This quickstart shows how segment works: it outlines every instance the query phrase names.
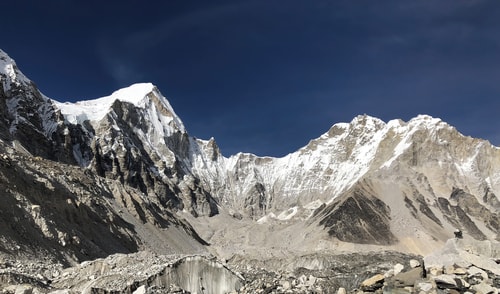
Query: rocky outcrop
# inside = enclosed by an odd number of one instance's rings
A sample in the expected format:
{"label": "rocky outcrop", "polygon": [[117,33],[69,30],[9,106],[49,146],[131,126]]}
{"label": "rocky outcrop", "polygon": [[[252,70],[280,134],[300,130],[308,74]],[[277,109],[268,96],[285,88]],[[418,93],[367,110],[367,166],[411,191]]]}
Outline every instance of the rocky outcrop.
{"label": "rocky outcrop", "polygon": [[84,150],[86,139],[82,132],[81,127],[75,126],[69,128],[64,125],[64,118],[52,100],[42,94],[34,83],[27,78],[18,68],[14,60],[0,50],[0,118],[0,138],[6,142],[10,142],[15,148],[28,154],[66,163],[74,164],[76,162],[73,153],[74,144],[80,144]]}
{"label": "rocky outcrop", "polygon": [[203,252],[205,243],[196,233],[190,225],[165,209],[154,199],[148,199],[139,191],[110,180],[100,177],[90,170],[83,170],[76,166],[62,164],[37,157],[25,156],[2,144],[0,148],[2,159],[0,163],[0,188],[3,192],[0,204],[0,226],[2,233],[0,248],[0,255],[15,256],[20,260],[33,258],[42,259],[67,265],[77,261],[93,259],[115,253],[128,253],[151,247],[164,252]]}
{"label": "rocky outcrop", "polygon": [[[166,208],[178,210],[186,209],[197,215],[213,215],[218,211],[216,202],[203,186],[196,183],[200,179],[192,174],[190,170],[191,150],[197,148],[197,142],[186,134],[183,126],[164,97],[154,88],[144,96],[145,105],[139,106],[126,101],[114,100],[108,109],[98,109],[108,114],[96,121],[89,119],[78,120],[83,114],[78,114],[75,122],[67,117],[64,106],[71,107],[71,105],[58,103],[46,97],[39,91],[34,83],[24,76],[10,57],[0,50],[0,121],[0,138],[25,154],[70,164],[77,164],[83,167],[91,166],[98,175],[119,181],[153,197],[159,198]],[[159,126],[153,121],[161,121]],[[181,182],[184,189],[179,189]]]}
{"label": "rocky outcrop", "polygon": [[378,274],[362,282],[358,288],[365,293],[440,293],[446,291],[446,293],[498,293],[499,289],[500,269],[495,261],[498,257],[498,250],[500,245],[496,242],[482,242],[459,239],[450,239],[442,249],[424,258],[424,264],[415,263],[408,268],[403,267],[401,272],[390,271],[383,274]]}
{"label": "rocky outcrop", "polygon": [[[497,198],[489,192],[486,193],[481,202],[475,196],[460,189],[454,189],[450,196],[450,200],[456,202],[456,206],[461,208],[463,212],[460,216],[460,221],[466,219],[465,215],[469,215],[479,220],[486,225],[486,227],[497,234],[497,241],[500,236],[500,216],[496,207],[495,208]],[[463,230],[468,230],[472,236],[473,233],[476,240],[484,240],[488,238],[477,227],[467,228],[472,225],[462,227],[457,227]],[[489,204],[487,199],[491,199],[492,200]],[[492,201],[493,206],[490,206]]]}
{"label": "rocky outcrop", "polygon": [[146,105],[140,107],[132,103],[115,100],[111,106],[110,112],[102,120],[94,122],[95,132],[91,142],[92,158],[88,159],[90,165],[101,176],[117,180],[122,183],[138,189],[150,197],[160,199],[160,203],[167,208],[177,210],[186,209],[194,215],[213,215],[218,213],[217,203],[210,193],[205,190],[198,177],[194,176],[190,169],[190,151],[197,143],[183,130],[183,126],[175,124],[175,120],[159,129],[149,122],[163,116],[175,116],[161,104],[162,96],[155,87],[145,96]]}
{"label": "rocky outcrop", "polygon": [[319,224],[324,226],[327,230],[329,235],[345,242],[375,244],[388,245],[397,241],[396,237],[392,234],[390,227],[390,209],[384,202],[372,195],[368,194],[368,191],[355,188],[344,196],[328,205],[315,211],[316,218],[320,219]]}

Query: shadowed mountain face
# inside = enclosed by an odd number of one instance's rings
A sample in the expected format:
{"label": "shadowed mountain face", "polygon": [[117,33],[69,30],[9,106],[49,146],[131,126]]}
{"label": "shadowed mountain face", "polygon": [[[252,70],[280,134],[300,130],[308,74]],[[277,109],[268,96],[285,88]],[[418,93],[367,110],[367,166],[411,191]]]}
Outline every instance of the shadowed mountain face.
{"label": "shadowed mountain face", "polygon": [[390,229],[390,208],[382,201],[374,196],[369,194],[365,191],[355,189],[343,198],[335,201],[329,205],[316,211],[321,219],[320,224],[324,226],[328,231],[329,235],[345,242],[390,245],[397,241]]}
{"label": "shadowed mountain face", "polygon": [[205,252],[203,246],[208,244],[197,235],[190,225],[167,210],[155,199],[150,200],[137,190],[123,185],[119,182],[108,180],[87,169],[20,154],[2,143],[0,149],[2,156],[0,163],[0,188],[3,192],[0,207],[0,229],[2,233],[0,248],[0,254],[56,261],[66,264],[103,257],[116,253],[129,253],[147,249],[160,253],[179,253]]}
{"label": "shadowed mountain face", "polygon": [[[438,119],[423,115],[406,122],[395,120],[387,122],[365,115],[354,118],[351,122],[335,124],[329,131],[302,148],[282,158],[261,157],[242,153],[227,158],[222,155],[213,139],[206,141],[191,137],[165,97],[152,84],[135,84],[102,98],[74,103],[61,103],[44,96],[19,70],[12,59],[0,50],[0,136],[4,161],[2,168],[6,193],[1,220],[11,244],[1,251],[10,253],[15,246],[36,235],[45,251],[61,247],[67,256],[58,259],[77,260],[104,256],[114,252],[131,252],[163,243],[172,250],[201,250],[206,241],[216,247],[225,242],[220,238],[236,239],[227,231],[213,235],[202,233],[209,228],[239,226],[246,228],[259,225],[256,236],[240,242],[274,247],[269,234],[287,234],[291,227],[307,231],[310,238],[331,244],[349,243],[369,245],[394,246],[406,251],[421,252],[433,244],[441,244],[459,228],[469,237],[480,240],[497,239],[499,231],[500,149],[483,140],[463,136],[453,127]],[[17,215],[29,220],[18,229],[8,223]],[[65,174],[56,174],[54,170],[68,171],[79,182],[72,184]],[[85,248],[83,253],[72,247],[72,240]],[[314,250],[305,242],[297,250]],[[226,224],[217,223],[227,215]]]}

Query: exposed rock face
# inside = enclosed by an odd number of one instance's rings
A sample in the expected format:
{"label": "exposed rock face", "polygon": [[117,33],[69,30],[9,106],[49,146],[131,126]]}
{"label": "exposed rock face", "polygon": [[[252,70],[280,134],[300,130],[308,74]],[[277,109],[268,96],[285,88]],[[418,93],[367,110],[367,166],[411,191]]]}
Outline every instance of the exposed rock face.
{"label": "exposed rock face", "polygon": [[[359,116],[349,123],[336,124],[326,133],[303,148],[282,158],[257,157],[251,154],[238,154],[199,168],[194,164],[193,173],[200,178],[200,183],[224,206],[264,222],[270,219],[287,222],[309,218],[312,225],[318,224],[326,228],[335,239],[351,242],[377,244],[401,244],[411,251],[423,253],[453,236],[452,232],[458,228],[467,235],[479,240],[498,238],[498,196],[500,189],[500,150],[485,141],[463,136],[454,128],[438,119],[427,116],[419,116],[407,122],[396,120],[386,123],[368,116]],[[326,219],[323,202],[331,213]],[[457,191],[463,191],[468,197],[457,197]],[[351,219],[350,215],[356,215],[357,219]],[[408,240],[421,239],[416,243]],[[428,242],[437,244],[429,247]],[[317,208],[323,210],[312,213]]]}
{"label": "exposed rock face", "polygon": [[[136,84],[103,98],[75,103],[60,103],[43,96],[17,68],[13,60],[1,51],[1,86],[0,113],[4,118],[0,124],[0,137],[9,144],[32,155],[89,168],[99,175],[136,189],[158,204],[158,210],[186,211],[195,216],[213,216],[224,210],[236,212],[240,216],[258,220],[275,219],[287,222],[312,218],[308,223],[325,228],[337,240],[368,244],[395,244],[415,234],[426,240],[445,241],[456,227],[478,240],[498,238],[499,222],[498,216],[500,185],[500,149],[484,141],[463,136],[457,130],[440,120],[427,116],[419,116],[407,122],[394,120],[387,123],[367,115],[355,117],[350,123],[337,123],[329,131],[299,150],[279,159],[240,153],[228,158],[222,156],[214,140],[205,141],[191,137],[165,97],[152,84]],[[402,219],[412,230],[400,229]],[[421,250],[424,242],[416,247],[413,251]],[[314,213],[324,203],[327,207]]]}
{"label": "exposed rock face", "polygon": [[[35,264],[34,269],[48,273],[46,279],[29,276],[23,272],[8,271],[0,278],[44,286],[62,266],[119,253],[131,253],[146,249],[159,253],[204,253],[207,245],[220,256],[241,264],[258,264],[270,258],[265,267],[287,260],[291,256],[320,252],[392,249],[415,253],[426,254],[443,245],[456,229],[462,230],[464,241],[499,239],[500,149],[483,140],[466,137],[441,120],[423,115],[406,122],[395,120],[387,122],[365,115],[354,118],[351,122],[336,124],[327,132],[304,147],[282,158],[262,157],[241,153],[228,157],[223,156],[213,138],[207,141],[191,137],[165,97],[152,84],[135,84],[102,98],[74,103],[61,103],[44,96],[33,83],[21,73],[12,59],[0,50],[0,191],[4,191],[0,203],[0,255],[13,260],[41,259],[57,265],[53,271]],[[334,285],[351,290],[353,286],[336,282],[344,276],[319,276],[317,271],[327,271],[325,258],[301,259],[288,264],[287,273],[298,271],[297,277],[284,278],[277,272],[245,272],[252,280],[244,284],[222,265],[203,258],[176,263],[176,271],[161,270],[146,277],[161,285],[199,292],[204,289],[228,291],[240,288],[241,292],[255,293],[257,286],[261,291],[327,292],[324,287]],[[452,277],[442,269],[435,269],[432,279],[426,279],[423,264],[399,273],[393,268],[392,275],[370,270],[356,277],[357,284],[382,273],[388,290],[400,291],[406,287],[429,293],[437,289],[487,291],[499,282],[492,263],[484,264],[472,255],[467,255],[466,261],[479,268],[490,267],[485,278],[483,272],[469,275],[482,277],[478,284],[461,272],[474,270],[470,266],[456,267]],[[132,285],[115,288],[96,287],[96,291],[156,291],[151,285],[131,277]],[[203,282],[198,289],[185,273],[194,269],[202,269],[195,277],[205,281],[223,279],[216,283]],[[383,283],[379,275],[366,291],[382,291]],[[223,289],[216,285],[231,285]]]}
{"label": "exposed rock face", "polygon": [[100,177],[90,170],[83,170],[76,166],[62,164],[37,157],[32,157],[18,154],[11,148],[0,144],[2,159],[0,163],[0,190],[3,191],[0,203],[0,228],[2,232],[0,247],[0,255],[15,256],[20,260],[33,258],[50,260],[68,265],[78,261],[104,257],[114,253],[128,253],[147,248],[152,248],[164,253],[169,252],[204,252],[202,244],[206,244],[194,231],[190,225],[162,207],[155,199],[147,199],[140,191],[123,185],[119,182]]}
{"label": "exposed rock face", "polygon": [[[85,174],[76,167],[52,165],[48,162],[26,157],[12,157],[11,167],[0,169],[2,191],[5,191],[1,205],[2,237],[6,239],[1,245],[4,252],[15,253],[15,248],[29,244],[31,248],[18,248],[30,252],[39,252],[42,256],[46,250],[49,255],[59,256],[58,260],[66,260],[63,253],[68,254],[68,259],[84,259],[105,256],[113,252],[132,252],[138,250],[138,240],[131,239],[132,231],[131,226],[123,221],[116,212],[110,213],[106,198],[112,198],[111,194],[102,183],[102,179],[90,174]],[[90,193],[101,194],[102,198],[91,197]],[[106,209],[95,209],[102,206]]]}
{"label": "exposed rock face", "polygon": [[[104,115],[96,120],[86,119],[85,109],[90,107],[83,102],[83,112],[73,116],[64,112],[73,105],[55,102],[41,94],[33,83],[22,74],[13,60],[0,50],[0,115],[2,119],[0,125],[0,138],[27,154],[65,163],[78,164],[83,167],[92,167],[98,175],[118,180],[122,183],[138,189],[144,193],[160,199],[161,204],[170,209],[186,209],[196,215],[212,215],[218,213],[216,202],[192,174],[190,170],[192,149],[198,149],[196,140],[188,136],[182,124],[166,100],[154,86],[133,99],[143,99],[138,103],[116,99],[104,111]],[[217,156],[217,148],[213,149],[212,157]]]}
{"label": "exposed rock face", "polygon": [[356,189],[346,194],[345,199],[337,199],[326,207],[318,209],[315,213],[319,214],[317,217],[321,219],[320,224],[325,226],[328,230],[329,235],[346,242],[388,245],[397,241],[396,237],[392,233],[390,227],[390,209],[384,202],[370,194],[367,190]]}
{"label": "exposed rock face", "polygon": [[75,163],[72,152],[72,148],[71,141],[78,141],[78,128],[75,129],[75,136],[70,136],[65,130],[63,123],[64,119],[58,110],[50,99],[40,93],[35,84],[24,76],[17,67],[16,63],[8,56],[4,52],[0,50],[0,118],[0,138],[6,141],[13,142],[13,145],[34,155],[38,155],[53,160],[69,163]]}
{"label": "exposed rock face", "polygon": [[[94,123],[96,132],[91,142],[92,158],[87,159],[91,166],[102,176],[118,180],[123,183],[138,189],[144,193],[159,199],[163,206],[170,209],[185,209],[196,215],[212,215],[218,212],[216,202],[206,190],[196,182],[200,181],[189,172],[189,151],[196,142],[185,133],[182,125],[175,125],[172,113],[165,109],[159,100],[163,96],[154,88],[145,98],[147,100],[144,110],[130,103],[117,100],[112,104],[110,113],[102,120]],[[173,119],[162,129],[155,128],[149,121],[158,120],[160,116],[166,121],[165,117]]]}

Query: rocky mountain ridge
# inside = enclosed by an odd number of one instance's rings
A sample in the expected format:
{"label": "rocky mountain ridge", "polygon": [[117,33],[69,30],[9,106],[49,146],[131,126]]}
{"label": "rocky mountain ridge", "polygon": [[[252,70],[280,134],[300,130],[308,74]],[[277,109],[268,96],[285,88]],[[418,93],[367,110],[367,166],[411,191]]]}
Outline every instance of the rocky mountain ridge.
{"label": "rocky mountain ridge", "polygon": [[[214,140],[205,141],[191,137],[167,100],[153,84],[135,84],[102,98],[74,103],[61,103],[45,97],[17,68],[16,63],[3,52],[2,57],[3,67],[2,82],[6,113],[10,123],[5,125],[2,136],[31,154],[91,169],[99,175],[138,189],[148,197],[158,199],[164,208],[187,211],[196,216],[214,216],[221,210],[264,222],[268,219],[286,220],[305,219],[320,215],[318,208],[335,204],[355,191],[362,191],[359,201],[372,204],[352,214],[366,214],[365,209],[384,212],[386,227],[390,232],[391,207],[402,204],[410,216],[418,202],[428,219],[448,230],[454,226],[463,229],[467,226],[476,239],[497,238],[498,230],[496,211],[499,205],[497,196],[500,192],[500,149],[483,140],[463,136],[456,129],[437,118],[421,115],[407,122],[393,120],[386,123],[376,118],[365,115],[358,116],[349,123],[338,123],[320,137],[310,141],[308,145],[282,158],[260,157],[250,154],[239,153],[228,158],[223,156]],[[476,209],[488,211],[489,225],[477,227],[483,221],[480,214],[473,215],[469,225],[464,225],[443,213],[446,201],[456,202],[451,197],[457,190],[473,196]],[[384,190],[388,184],[398,196],[390,198]],[[371,186],[372,201],[365,197],[367,186]],[[442,239],[434,233],[424,232],[432,238]],[[319,222],[323,225],[329,222],[324,219]]]}
{"label": "rocky mountain ridge", "polygon": [[[335,124],[324,134],[298,150],[281,158],[263,157],[241,152],[228,158],[222,155],[214,139],[204,140],[191,137],[169,102],[154,85],[146,83],[133,85],[101,98],[73,103],[61,103],[44,96],[7,54],[0,50],[0,184],[6,201],[1,205],[0,227],[3,233],[0,254],[30,259],[44,256],[52,263],[61,263],[65,266],[114,254],[151,250],[157,253],[211,253],[220,258],[240,265],[252,260],[286,260],[290,257],[317,253],[326,254],[372,250],[393,250],[416,254],[429,254],[444,245],[457,229],[463,231],[464,239],[494,242],[499,240],[500,149],[483,140],[464,136],[442,120],[425,115],[418,116],[407,122],[396,120],[385,122],[367,115],[360,115],[348,123]],[[28,245],[29,240],[37,240],[37,246]]]}

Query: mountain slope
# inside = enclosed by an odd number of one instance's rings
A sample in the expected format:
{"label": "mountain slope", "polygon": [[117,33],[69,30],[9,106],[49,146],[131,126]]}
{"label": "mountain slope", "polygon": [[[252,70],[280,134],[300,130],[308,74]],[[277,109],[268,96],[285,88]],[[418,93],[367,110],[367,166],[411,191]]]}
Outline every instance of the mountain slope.
{"label": "mountain slope", "polygon": [[[498,240],[499,227],[498,198],[500,178],[500,149],[483,140],[463,136],[454,128],[439,119],[423,115],[406,122],[395,120],[385,123],[378,119],[364,115],[357,117],[349,123],[336,124],[328,132],[297,151],[282,158],[262,158],[249,154],[238,154],[232,157],[219,159],[213,167],[217,172],[202,168],[194,171],[211,187],[206,189],[216,196],[230,214],[239,213],[258,220],[257,229],[250,223],[244,226],[241,220],[233,224],[235,233],[231,233],[229,225],[224,225],[216,218],[192,222],[198,230],[212,232],[204,237],[228,252],[234,252],[232,248],[245,248],[246,252],[257,247],[280,248],[284,240],[296,240],[273,254],[282,254],[280,250],[297,250],[301,252],[328,248],[339,250],[362,248],[348,244],[382,245],[415,253],[427,253],[440,246],[448,239],[453,237],[456,229],[463,230],[465,238]],[[299,232],[307,237],[301,238],[290,232]],[[219,226],[226,228],[223,233],[216,233]],[[231,239],[236,244],[230,245],[224,239]],[[245,227],[252,228],[250,234],[245,233]],[[238,236],[246,236],[240,242]]]}
{"label": "mountain slope", "polygon": [[190,225],[177,216],[163,203],[161,198],[147,198],[143,192],[132,185],[124,185],[125,181],[112,177],[104,178],[102,169],[84,167],[85,161],[93,158],[96,134],[90,123],[72,124],[66,119],[57,103],[41,94],[33,83],[21,73],[12,59],[0,50],[0,185],[3,190],[0,222],[1,234],[0,255],[13,256],[18,260],[37,258],[68,264],[78,261],[107,256],[114,253],[128,253],[140,250],[152,250],[161,253],[185,253],[206,252],[206,242],[200,238]]}
{"label": "mountain slope", "polygon": [[[394,246],[401,250],[420,252],[431,244],[441,245],[457,228],[464,231],[468,239],[498,239],[500,179],[500,149],[483,140],[463,136],[456,129],[437,118],[421,115],[406,122],[399,120],[385,122],[367,115],[358,116],[348,123],[335,124],[324,134],[299,150],[281,158],[259,157],[252,154],[240,153],[227,158],[221,154],[214,139],[206,141],[191,137],[167,100],[153,84],[137,84],[117,91],[106,97],[74,103],[60,103],[43,96],[36,88],[16,67],[14,61],[2,52],[0,112],[4,118],[0,127],[0,136],[6,144],[26,153],[78,166],[123,187],[132,188],[143,201],[153,203],[153,219],[170,213],[170,219],[187,218],[216,247],[236,237],[230,228],[262,228],[262,238],[246,237],[241,245],[272,247],[281,241],[277,236],[289,236],[294,231],[304,230],[315,243],[289,244],[296,250],[314,250],[319,243],[321,248],[351,244]],[[134,218],[149,223],[143,213],[137,212]],[[217,234],[217,228],[222,226],[228,230]]]}
{"label": "mountain slope", "polygon": [[217,213],[217,206],[214,199],[196,183],[197,179],[191,173],[191,156],[198,143],[187,134],[181,121],[177,116],[168,102],[152,84],[136,84],[124,89],[120,90],[107,97],[74,104],[55,103],[61,108],[67,123],[77,125],[85,124],[89,134],[89,139],[83,148],[91,151],[87,155],[77,151],[82,149],[82,145],[74,146],[75,157],[79,159],[80,165],[90,167],[102,176],[114,179],[138,189],[152,197],[159,199],[163,207],[190,211],[194,214],[203,214],[212,215]]}
{"label": "mountain slope", "polygon": [[[498,204],[500,160],[500,149],[491,145],[486,141],[463,136],[454,128],[438,119],[427,116],[419,116],[407,122],[396,120],[386,123],[368,116],[359,116],[348,124],[336,124],[325,134],[294,153],[279,159],[263,159],[247,155],[252,161],[243,166],[241,162],[244,156],[239,155],[234,172],[246,186],[261,186],[262,194],[257,196],[246,193],[233,197],[240,201],[248,196],[268,204],[268,213],[260,221],[265,222],[271,219],[283,222],[305,219],[313,226],[323,227],[330,234],[330,241],[369,244],[391,244],[402,250],[421,253],[432,249],[451,237],[455,229],[461,229],[467,237],[478,239],[498,239]],[[242,165],[248,173],[237,165]]]}
{"label": "mountain slope", "polygon": [[137,190],[124,186],[118,182],[105,179],[88,170],[43,159],[39,157],[31,157],[20,154],[10,147],[0,144],[0,188],[4,191],[0,208],[0,226],[2,234],[0,248],[0,254],[15,255],[20,259],[33,257],[49,259],[67,264],[79,261],[104,257],[114,253],[128,253],[146,249],[163,253],[196,252],[204,252],[203,245],[207,245],[198,236],[189,225],[170,212],[162,209],[154,199],[147,199]]}

